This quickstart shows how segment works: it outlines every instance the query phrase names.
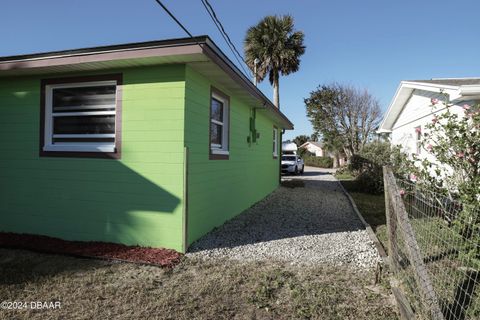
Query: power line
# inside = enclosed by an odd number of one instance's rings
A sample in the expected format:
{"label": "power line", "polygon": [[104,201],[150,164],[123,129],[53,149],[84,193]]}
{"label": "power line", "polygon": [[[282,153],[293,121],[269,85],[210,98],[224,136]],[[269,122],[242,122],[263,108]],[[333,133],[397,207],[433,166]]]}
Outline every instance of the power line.
{"label": "power line", "polygon": [[194,38],[193,36],[183,25],[168,9],[160,0],[155,0],[164,10],[184,31],[192,38]]}
{"label": "power line", "polygon": [[[226,35],[227,40],[231,45],[234,49],[237,55],[246,63],[242,56],[235,46],[233,42],[231,40],[228,34],[222,24],[215,11],[211,5],[208,1],[209,0],[202,0],[202,1],[210,10],[212,14],[211,13],[211,17],[217,21],[222,33]],[[213,14],[213,18],[212,16]]]}
{"label": "power line", "polygon": [[[248,76],[249,72],[246,71],[242,63],[237,56],[238,55],[242,61],[246,64],[245,60],[243,58],[238,51],[231,40],[217,16],[212,6],[208,2],[207,0],[202,0],[202,3],[209,14],[211,18],[232,52],[235,58],[244,72]],[[182,29],[186,33],[192,38],[194,38],[192,34],[188,30],[174,15],[160,0],[155,0],[163,9]],[[210,12],[209,7],[211,10]]]}
{"label": "power line", "polygon": [[248,66],[248,65],[231,40],[228,34],[222,24],[215,11],[211,5],[207,0],[201,0],[201,1],[207,12],[217,28],[232,52],[235,58],[246,75],[251,74],[251,72],[247,72],[244,67],[240,59]]}

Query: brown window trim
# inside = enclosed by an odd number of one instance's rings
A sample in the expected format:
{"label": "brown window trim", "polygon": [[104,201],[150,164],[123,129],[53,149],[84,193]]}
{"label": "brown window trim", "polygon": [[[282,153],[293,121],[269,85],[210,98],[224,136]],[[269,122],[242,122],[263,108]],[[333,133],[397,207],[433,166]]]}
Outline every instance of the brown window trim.
{"label": "brown window trim", "polygon": [[274,125],[273,128],[273,130],[277,129],[276,134],[276,142],[277,140],[276,151],[277,155],[272,154],[273,159],[278,159],[278,154],[279,154],[278,150],[279,144],[279,136],[278,138],[279,134],[278,127]]}
{"label": "brown window trim", "polygon": [[212,153],[211,144],[211,140],[210,140],[212,128],[211,113],[211,101],[213,94],[215,94],[221,97],[226,100],[228,105],[227,110],[227,132],[228,152],[231,148],[230,143],[230,114],[231,112],[230,97],[215,87],[211,86],[210,90],[209,103],[209,137],[208,135],[209,142],[208,146],[209,150],[209,160],[229,160],[229,155],[216,154]]}
{"label": "brown window trim", "polygon": [[[61,157],[84,158],[96,158],[119,159],[121,158],[121,152],[122,128],[121,124],[122,120],[122,96],[123,74],[105,74],[103,75],[82,76],[76,77],[50,78],[41,80],[40,109],[40,128],[39,157]],[[47,85],[58,84],[82,82],[105,81],[116,80],[117,84],[116,97],[115,134],[115,152],[77,152],[55,151],[44,151],[43,149],[45,141],[44,142],[45,120],[45,109],[46,87]]]}

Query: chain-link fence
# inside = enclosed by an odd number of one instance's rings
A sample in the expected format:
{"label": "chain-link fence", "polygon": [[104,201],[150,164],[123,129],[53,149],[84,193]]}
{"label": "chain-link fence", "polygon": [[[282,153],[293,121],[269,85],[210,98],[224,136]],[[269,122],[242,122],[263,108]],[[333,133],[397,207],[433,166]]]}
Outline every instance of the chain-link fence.
{"label": "chain-link fence", "polygon": [[388,235],[389,240],[388,249],[390,263],[394,276],[394,292],[404,318],[425,319],[444,319],[448,320],[465,319],[480,319],[480,207],[467,207],[444,196],[421,188],[416,184],[406,180],[396,179],[390,169],[384,168],[384,174]]}

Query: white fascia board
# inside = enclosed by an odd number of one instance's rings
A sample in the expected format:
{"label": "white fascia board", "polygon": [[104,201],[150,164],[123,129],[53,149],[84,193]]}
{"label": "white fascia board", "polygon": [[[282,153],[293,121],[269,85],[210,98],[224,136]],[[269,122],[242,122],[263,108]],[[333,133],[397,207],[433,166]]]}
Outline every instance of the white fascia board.
{"label": "white fascia board", "polygon": [[[379,131],[386,130],[383,132],[390,132],[392,129],[395,121],[399,114],[400,114],[411,95],[414,90],[420,90],[437,93],[445,92],[449,95],[450,101],[456,100],[461,98],[461,91],[459,86],[455,86],[439,84],[425,83],[406,81],[401,81],[382,121],[379,127]],[[479,88],[478,86],[474,86]]]}
{"label": "white fascia board", "polygon": [[[391,101],[382,121],[379,127],[379,130],[391,130],[393,126],[387,126],[387,120],[390,120],[395,112],[395,110],[399,104],[400,96],[401,93],[405,93],[404,81],[401,81],[399,86],[398,86],[394,96]],[[411,93],[412,89],[410,93],[411,95]]]}
{"label": "white fascia board", "polygon": [[460,95],[463,96],[476,96],[480,95],[480,85],[464,85],[460,87]]}
{"label": "white fascia board", "polygon": [[440,92],[445,89],[450,90],[458,90],[459,86],[446,85],[442,84],[425,83],[417,82],[405,81],[401,81],[401,83],[405,88],[409,88],[433,92]]}
{"label": "white fascia board", "polygon": [[390,133],[393,131],[391,130],[383,129],[379,129],[375,132],[378,134],[386,133]]}
{"label": "white fascia board", "polygon": [[459,86],[446,85],[442,84],[423,83],[404,81],[402,81],[405,88],[409,88],[413,90],[421,90],[436,93],[444,93],[448,94],[450,102],[461,98],[461,90],[460,92],[461,87]]}

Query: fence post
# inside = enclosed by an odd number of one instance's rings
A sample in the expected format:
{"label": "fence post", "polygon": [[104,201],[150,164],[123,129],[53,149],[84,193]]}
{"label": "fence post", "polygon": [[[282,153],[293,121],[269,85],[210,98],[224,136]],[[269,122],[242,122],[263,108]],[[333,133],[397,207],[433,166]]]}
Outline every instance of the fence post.
{"label": "fence post", "polygon": [[397,236],[396,238],[397,226],[396,219],[394,211],[391,206],[390,196],[391,192],[391,187],[389,179],[387,177],[387,173],[389,169],[386,165],[383,168],[384,188],[385,198],[385,206],[386,218],[387,230],[388,242],[387,244],[388,248],[389,263],[391,267],[394,271],[398,271],[397,258],[398,254],[396,250]]}
{"label": "fence post", "polygon": [[391,205],[389,210],[393,208],[393,216],[398,224],[399,229],[405,242],[406,251],[413,268],[416,283],[420,292],[420,296],[431,315],[433,319],[444,319],[441,309],[432,284],[425,265],[423,259],[420,249],[416,240],[414,232],[409,220],[408,214],[402,199],[393,174],[390,168],[385,168],[385,175],[384,177],[388,186],[388,200]]}

